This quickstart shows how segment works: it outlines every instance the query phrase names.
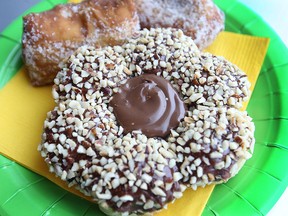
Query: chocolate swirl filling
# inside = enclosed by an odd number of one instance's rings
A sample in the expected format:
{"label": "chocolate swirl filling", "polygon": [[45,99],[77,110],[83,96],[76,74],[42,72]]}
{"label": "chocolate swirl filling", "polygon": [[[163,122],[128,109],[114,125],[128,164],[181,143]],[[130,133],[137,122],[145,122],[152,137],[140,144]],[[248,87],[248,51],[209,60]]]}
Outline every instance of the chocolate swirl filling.
{"label": "chocolate swirl filling", "polygon": [[134,130],[139,130],[148,137],[166,137],[170,132],[170,130],[178,126],[180,121],[184,118],[186,110],[184,103],[180,98],[178,94],[169,82],[163,78],[152,74],[144,74],[140,76],[128,79],[126,83],[120,86],[118,93],[114,94],[110,104],[113,107],[114,113],[120,125],[124,128],[124,132],[128,133]]}

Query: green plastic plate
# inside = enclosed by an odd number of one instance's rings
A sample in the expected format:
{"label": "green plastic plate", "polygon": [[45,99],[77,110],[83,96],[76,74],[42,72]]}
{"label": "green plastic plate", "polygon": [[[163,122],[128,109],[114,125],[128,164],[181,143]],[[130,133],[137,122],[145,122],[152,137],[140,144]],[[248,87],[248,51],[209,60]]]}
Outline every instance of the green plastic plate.
{"label": "green plastic plate", "polygon": [[[265,215],[273,206],[282,194],[288,184],[288,84],[288,52],[287,48],[275,33],[260,17],[236,0],[214,0],[226,14],[226,30],[238,33],[267,37],[271,39],[267,55],[249,105],[248,112],[254,119],[256,126],[256,142],[254,156],[245,165],[238,175],[227,183],[216,186],[202,216],[228,215],[238,216],[247,215]],[[0,155],[0,216],[10,216],[27,215],[31,216],[46,215],[58,216],[102,215],[97,206],[60,188],[48,180],[33,172]],[[0,89],[4,86],[22,66],[21,51],[22,17],[20,16],[0,34],[1,53],[0,58]],[[44,0],[25,13],[43,11],[51,8],[56,4],[66,2],[66,0]]]}

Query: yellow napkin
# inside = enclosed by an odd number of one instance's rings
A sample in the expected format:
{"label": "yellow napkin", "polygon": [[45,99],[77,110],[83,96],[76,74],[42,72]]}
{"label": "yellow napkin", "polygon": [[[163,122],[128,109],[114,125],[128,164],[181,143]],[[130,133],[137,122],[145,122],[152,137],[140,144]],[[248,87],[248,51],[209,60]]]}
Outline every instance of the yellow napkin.
{"label": "yellow napkin", "polygon": [[[55,105],[51,95],[51,86],[36,88],[31,86],[25,72],[22,68],[15,76],[0,92],[0,153],[33,171],[49,179],[63,188],[87,199],[76,190],[67,187],[66,184],[49,172],[47,166],[37,150],[37,147],[41,139],[42,128],[44,120],[48,111],[53,109]],[[216,55],[221,55],[237,65],[248,74],[249,79],[252,84],[252,90],[253,90],[267,50],[269,39],[240,35],[232,33],[222,32],[218,37],[214,43],[206,50]],[[204,188],[200,188],[196,191],[191,190],[187,190],[182,198],[169,205],[168,209],[156,214],[158,216],[170,216],[174,215],[183,216],[200,215],[214,187],[215,186],[208,186]]]}

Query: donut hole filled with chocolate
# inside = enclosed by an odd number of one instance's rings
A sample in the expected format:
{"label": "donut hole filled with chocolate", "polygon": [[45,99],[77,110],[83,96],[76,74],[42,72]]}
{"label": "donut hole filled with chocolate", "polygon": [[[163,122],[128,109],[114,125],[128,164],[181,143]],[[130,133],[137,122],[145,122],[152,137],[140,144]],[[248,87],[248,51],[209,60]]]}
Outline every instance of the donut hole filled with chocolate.
{"label": "donut hole filled with chocolate", "polygon": [[169,82],[163,78],[152,74],[144,74],[140,76],[128,79],[125,84],[120,85],[118,93],[114,94],[110,104],[113,107],[114,113],[119,123],[123,128],[125,133],[131,132],[134,130],[139,130],[148,137],[166,137],[170,132],[170,130],[178,126],[180,121],[184,118],[186,110],[185,104],[180,98],[178,94]]}

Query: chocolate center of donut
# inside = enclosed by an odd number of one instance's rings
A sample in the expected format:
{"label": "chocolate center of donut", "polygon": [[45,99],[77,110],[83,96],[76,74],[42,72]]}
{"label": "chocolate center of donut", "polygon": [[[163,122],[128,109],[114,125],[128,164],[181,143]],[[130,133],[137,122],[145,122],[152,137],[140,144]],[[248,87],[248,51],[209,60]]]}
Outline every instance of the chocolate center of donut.
{"label": "chocolate center of donut", "polygon": [[129,79],[127,82],[119,87],[119,91],[113,97],[109,104],[114,108],[114,113],[120,125],[124,128],[124,132],[127,133],[136,130],[140,130],[148,137],[166,137],[170,132],[170,130],[178,126],[180,121],[184,118],[186,110],[184,103],[180,98],[178,94],[169,82],[163,78],[152,74],[143,74],[143,75]]}

